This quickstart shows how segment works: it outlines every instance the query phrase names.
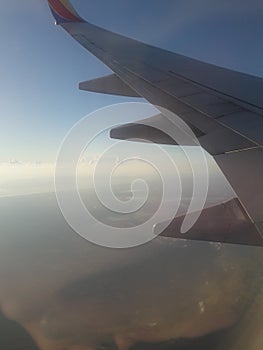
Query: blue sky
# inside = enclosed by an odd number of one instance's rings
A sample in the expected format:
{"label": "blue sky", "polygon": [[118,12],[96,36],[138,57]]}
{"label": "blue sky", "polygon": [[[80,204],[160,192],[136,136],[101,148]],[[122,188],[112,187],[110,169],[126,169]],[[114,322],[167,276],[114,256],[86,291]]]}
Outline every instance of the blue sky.
{"label": "blue sky", "polygon": [[[0,75],[1,102],[0,109],[1,126],[0,133],[1,144],[0,153],[0,162],[15,159],[26,162],[37,161],[50,162],[54,161],[59,146],[64,136],[74,123],[87,114],[103,106],[128,100],[129,99],[82,92],[78,90],[78,82],[106,74],[109,70],[77,44],[60,28],[55,26],[45,0],[1,0],[0,40],[1,44]],[[263,47],[262,43],[263,31],[262,21],[263,3],[257,0],[246,2],[242,1],[180,0],[113,0],[109,1],[101,0],[91,1],[71,0],[81,15],[92,22],[123,34],[161,47],[224,66],[256,75],[263,76]]]}

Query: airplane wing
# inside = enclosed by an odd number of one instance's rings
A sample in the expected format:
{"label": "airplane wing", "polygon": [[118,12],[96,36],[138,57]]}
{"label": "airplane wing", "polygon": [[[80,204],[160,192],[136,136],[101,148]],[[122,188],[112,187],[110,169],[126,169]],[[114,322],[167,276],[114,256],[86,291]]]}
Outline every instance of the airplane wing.
{"label": "airplane wing", "polygon": [[[239,200],[239,209],[242,213],[242,217],[250,224],[245,242],[241,240],[243,244],[250,244],[263,245],[263,188],[262,184],[263,176],[263,79],[253,76],[216,66],[145,44],[101,28],[82,19],[72,7],[68,0],[48,0],[52,12],[58,25],[68,32],[73,38],[105,64],[113,71],[112,75],[79,84],[81,88],[88,91],[95,91],[103,93],[113,93],[128,96],[142,96],[152,104],[164,107],[177,115],[188,124],[197,137],[202,147],[212,155],[235,191]],[[111,135],[116,138],[124,139],[138,136],[147,138],[151,132],[146,119],[144,129],[141,125],[131,124],[112,130]],[[174,143],[171,139],[155,131],[153,133],[155,142]],[[199,228],[198,239],[208,239],[206,234]],[[234,237],[230,241],[234,243],[241,243],[236,232]],[[155,121],[157,124],[164,122],[160,119]],[[177,237],[174,231],[168,235]]]}

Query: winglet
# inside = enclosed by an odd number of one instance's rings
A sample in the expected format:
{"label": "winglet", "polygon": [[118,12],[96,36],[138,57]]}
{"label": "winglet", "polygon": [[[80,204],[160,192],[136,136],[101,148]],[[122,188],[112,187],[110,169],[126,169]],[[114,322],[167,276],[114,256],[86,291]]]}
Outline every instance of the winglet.
{"label": "winglet", "polygon": [[48,3],[52,13],[58,25],[63,23],[74,22],[84,22],[84,21],[77,13],[72,6],[68,0],[48,0]]}

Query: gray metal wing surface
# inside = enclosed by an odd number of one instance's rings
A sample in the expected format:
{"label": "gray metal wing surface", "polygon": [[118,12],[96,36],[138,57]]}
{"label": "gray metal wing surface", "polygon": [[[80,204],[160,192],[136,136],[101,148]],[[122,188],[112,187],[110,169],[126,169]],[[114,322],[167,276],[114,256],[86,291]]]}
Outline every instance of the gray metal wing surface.
{"label": "gray metal wing surface", "polygon": [[[105,64],[113,71],[114,75],[90,82],[86,82],[81,85],[84,90],[108,93],[122,93],[127,96],[142,96],[151,103],[165,108],[177,115],[190,126],[202,147],[213,156],[236,193],[244,215],[254,229],[251,237],[257,237],[256,244],[263,244],[263,188],[262,184],[263,174],[263,79],[206,63],[152,46],[123,36],[104,29],[85,21],[79,17],[68,19],[56,15],[57,23],[85,48]],[[134,124],[125,126],[112,130],[111,135],[116,138],[125,139],[138,136],[146,138],[153,134],[154,142],[173,143],[173,140],[156,131],[150,132],[152,120],[144,120],[144,127]],[[164,123],[162,115],[155,123]],[[253,239],[249,240],[249,232],[246,244],[253,244]],[[237,234],[232,242],[239,243]],[[50,1],[55,3],[59,5],[60,1]],[[113,87],[111,92],[109,81]]]}

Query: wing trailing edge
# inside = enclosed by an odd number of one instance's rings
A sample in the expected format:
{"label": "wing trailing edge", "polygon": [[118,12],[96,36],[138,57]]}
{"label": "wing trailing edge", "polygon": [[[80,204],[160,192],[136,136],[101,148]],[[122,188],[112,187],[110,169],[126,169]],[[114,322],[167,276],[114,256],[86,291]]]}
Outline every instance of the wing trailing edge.
{"label": "wing trailing edge", "polygon": [[134,97],[142,97],[139,95],[131,88],[126,84],[115,74],[111,74],[106,76],[94,79],[88,81],[82,82],[79,85],[79,89],[81,90],[99,93],[123,96]]}
{"label": "wing trailing edge", "polygon": [[[220,243],[238,244],[242,245],[263,246],[263,240],[255,226],[251,221],[239,200],[236,198],[224,203],[204,209],[195,225],[186,233],[180,233],[181,226],[185,216],[181,216],[174,218],[168,227],[165,223],[161,223],[155,226],[155,231],[157,235],[161,232],[160,236],[178,238],[176,239],[199,240]],[[166,227],[165,230],[161,227]]]}

